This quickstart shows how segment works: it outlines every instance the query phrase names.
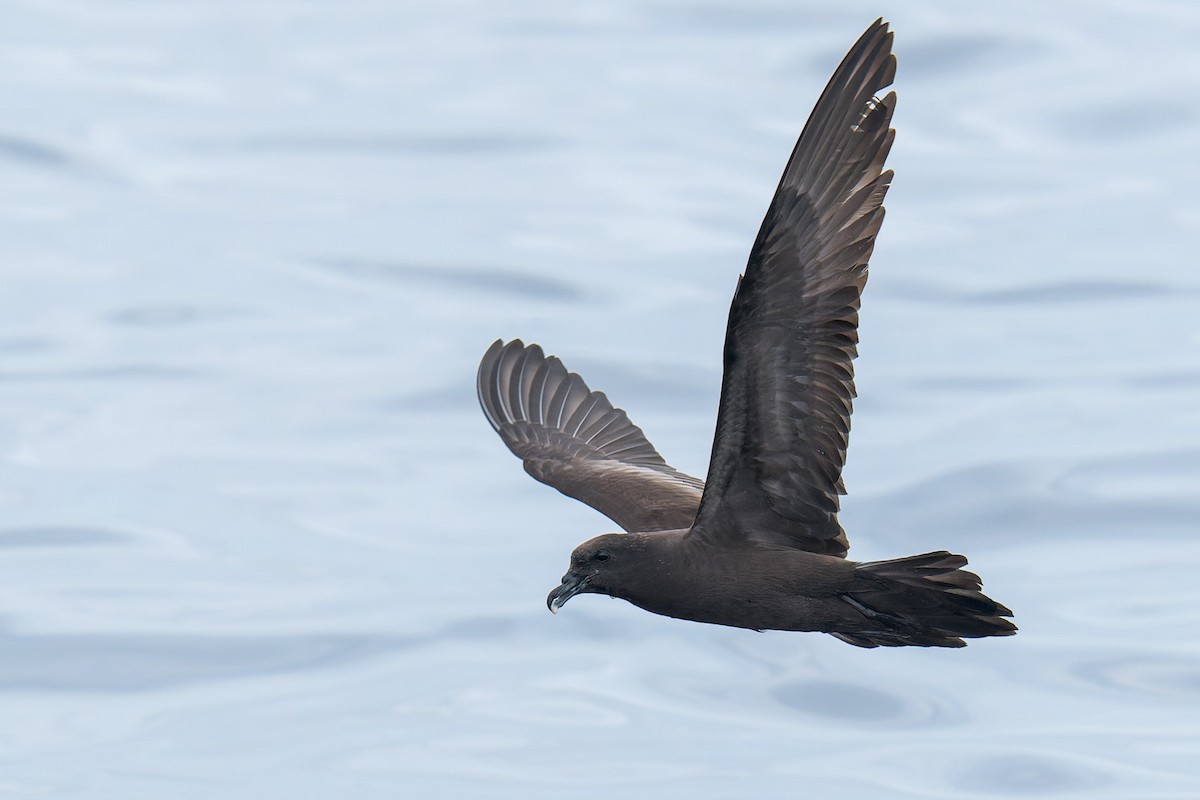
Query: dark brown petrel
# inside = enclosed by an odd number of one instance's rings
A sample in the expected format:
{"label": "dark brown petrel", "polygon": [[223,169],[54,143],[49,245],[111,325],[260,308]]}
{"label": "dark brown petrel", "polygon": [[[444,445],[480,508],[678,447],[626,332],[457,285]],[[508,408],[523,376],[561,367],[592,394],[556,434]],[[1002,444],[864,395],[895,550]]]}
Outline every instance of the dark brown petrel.
{"label": "dark brown petrel", "polygon": [[881,19],[867,30],[842,61],[816,105],[789,160],[738,285],[728,321],[720,407],[706,483],[672,468],[621,410],[536,345],[498,341],[486,352],[478,372],[478,396],[488,420],[532,477],[599,510],[628,532],[596,536],[573,551],[568,572],[546,600],[552,612],[582,592],[611,595],[663,616],[745,628],[827,632],[855,646],[964,646],[963,638],[1011,635],[1016,630],[1007,608],[982,594],[980,577],[962,568],[968,559],[945,551],[863,564],[847,560],[847,539],[837,519],[854,392],[852,359],[856,356],[858,310],[892,172],[882,168],[895,135],[890,126],[896,94],[878,95],[895,77],[892,34]]}

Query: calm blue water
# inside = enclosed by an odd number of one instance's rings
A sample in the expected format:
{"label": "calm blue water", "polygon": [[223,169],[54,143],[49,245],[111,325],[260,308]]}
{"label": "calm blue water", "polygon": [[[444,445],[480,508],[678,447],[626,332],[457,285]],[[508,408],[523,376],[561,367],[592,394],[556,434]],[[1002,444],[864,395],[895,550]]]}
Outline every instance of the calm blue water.
{"label": "calm blue water", "polygon": [[[652,2],[105,2],[6,3],[0,57],[0,796],[75,798],[495,798],[995,797],[1194,798],[1200,795],[1200,288],[1196,81],[1200,74],[1200,8],[1191,2],[933,3]],[[476,360],[497,336],[537,340],[625,407],[676,466],[703,475],[716,403],[725,312],[752,238],[795,136],[837,59],[878,14],[892,20],[900,62],[894,185],[864,304],[859,388],[843,518],[859,560],[948,548],[968,554],[990,593],[1016,610],[1021,635],[952,651],[861,651],[821,635],[760,634],[676,622],[592,595],[552,618],[543,604],[574,546],[612,523],[529,479],[486,426],[472,395]]]}

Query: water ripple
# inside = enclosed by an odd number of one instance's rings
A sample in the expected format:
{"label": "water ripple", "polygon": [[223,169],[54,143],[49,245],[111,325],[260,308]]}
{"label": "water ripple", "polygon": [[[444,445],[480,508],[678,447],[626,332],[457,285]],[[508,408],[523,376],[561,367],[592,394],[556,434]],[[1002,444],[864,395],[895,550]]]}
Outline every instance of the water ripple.
{"label": "water ripple", "polygon": [[24,548],[84,546],[125,543],[131,540],[129,536],[106,529],[99,528],[56,526],[0,527],[0,548]]}
{"label": "water ripple", "polygon": [[234,314],[230,309],[184,304],[158,304],[155,305],[132,306],[115,310],[108,315],[108,320],[114,324],[133,327],[164,327],[179,326],[227,318]]}
{"label": "water ripple", "polygon": [[780,703],[809,715],[845,722],[906,727],[917,727],[952,724],[963,721],[968,717],[964,711],[949,704],[945,700],[917,696],[849,682],[819,679],[809,679],[779,684],[770,693]]}
{"label": "water ripple", "polygon": [[513,295],[527,298],[565,302],[578,302],[584,299],[584,292],[574,284],[560,279],[506,269],[413,264],[381,260],[341,257],[313,259],[311,263],[339,276],[361,281],[388,284],[408,284],[414,282],[445,287],[457,291],[464,289]]}
{"label": "water ripple", "polygon": [[955,772],[952,782],[959,788],[973,792],[1022,796],[1076,792],[1096,789],[1111,783],[1111,777],[1091,767],[1085,767],[1070,760],[1045,753],[1013,753],[1005,755],[991,756],[973,760]]}
{"label": "water ripple", "polygon": [[1079,664],[1072,670],[1075,676],[1088,683],[1123,692],[1130,691],[1145,695],[1157,695],[1177,698],[1181,701],[1193,702],[1200,697],[1200,664],[1194,659],[1169,654],[1157,656],[1125,656]]}
{"label": "water ripple", "polygon": [[77,160],[65,150],[36,140],[10,135],[0,134],[0,156],[35,166],[50,168],[68,168],[77,166]]}
{"label": "water ripple", "polygon": [[496,133],[448,133],[426,134],[378,133],[355,135],[334,133],[316,134],[271,134],[245,137],[231,141],[198,143],[197,149],[208,151],[242,151],[256,153],[295,153],[309,155],[357,155],[444,156],[449,157],[507,155],[531,152],[542,152],[562,145],[563,141],[542,136]]}
{"label": "water ripple", "polygon": [[119,364],[110,366],[52,369],[0,370],[0,382],[23,383],[84,382],[119,380],[181,380],[192,379],[208,374],[204,369],[158,364]]}

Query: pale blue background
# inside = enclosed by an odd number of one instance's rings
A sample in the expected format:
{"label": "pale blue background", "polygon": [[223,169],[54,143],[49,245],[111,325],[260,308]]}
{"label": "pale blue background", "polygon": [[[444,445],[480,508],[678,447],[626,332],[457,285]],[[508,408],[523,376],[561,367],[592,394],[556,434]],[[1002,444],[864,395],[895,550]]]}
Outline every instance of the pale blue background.
{"label": "pale blue background", "polygon": [[[8,2],[0,13],[0,796],[71,798],[502,798],[993,797],[1194,798],[1200,795],[1200,493],[1200,277],[1198,273],[1200,9],[1194,2],[563,2]],[[600,597],[580,597],[555,618],[543,606],[574,545],[612,524],[527,478],[477,413],[473,384],[477,358],[497,336],[537,340],[625,407],[675,466],[703,475],[716,403],[725,312],[748,248],[794,138],[838,58],[878,14],[893,21],[900,63],[894,186],[864,303],[859,389],[843,519],[860,560],[948,548],[968,554],[992,594],[1015,609],[1021,635],[952,651],[863,651],[819,635],[744,632],[670,621]]]}

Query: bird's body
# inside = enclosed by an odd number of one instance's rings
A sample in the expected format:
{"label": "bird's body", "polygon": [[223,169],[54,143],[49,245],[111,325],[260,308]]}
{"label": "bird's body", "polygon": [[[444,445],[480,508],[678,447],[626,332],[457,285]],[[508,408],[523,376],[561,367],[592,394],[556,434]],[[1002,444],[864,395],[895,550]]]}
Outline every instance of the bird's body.
{"label": "bird's body", "polygon": [[805,631],[837,630],[839,625],[849,624],[857,613],[836,595],[850,585],[855,564],[844,559],[785,548],[729,548],[704,544],[687,536],[687,529],[651,533],[613,534],[627,540],[627,552],[639,554],[617,585],[601,584],[602,588],[615,590],[624,599],[648,611],[670,617],[706,623],[729,624],[742,628]]}
{"label": "bird's body", "polygon": [[889,126],[896,95],[876,96],[895,75],[890,32],[879,20],[858,41],[835,72],[797,142],[755,242],[729,314],[720,405],[707,481],[674,470],[623,412],[536,345],[496,341],[485,355],[478,371],[478,394],[486,417],[531,476],[603,512],[627,532],[597,536],[575,549],[568,573],[546,601],[553,612],[578,592],[608,594],[667,617],[759,630],[824,631],[856,646],[962,646],[967,638],[1015,633],[1010,611],[981,593],[979,576],[962,569],[967,559],[944,551],[886,561],[857,563],[846,559],[847,539],[837,519],[851,414],[859,303],[892,172],[882,169],[894,135]]}

